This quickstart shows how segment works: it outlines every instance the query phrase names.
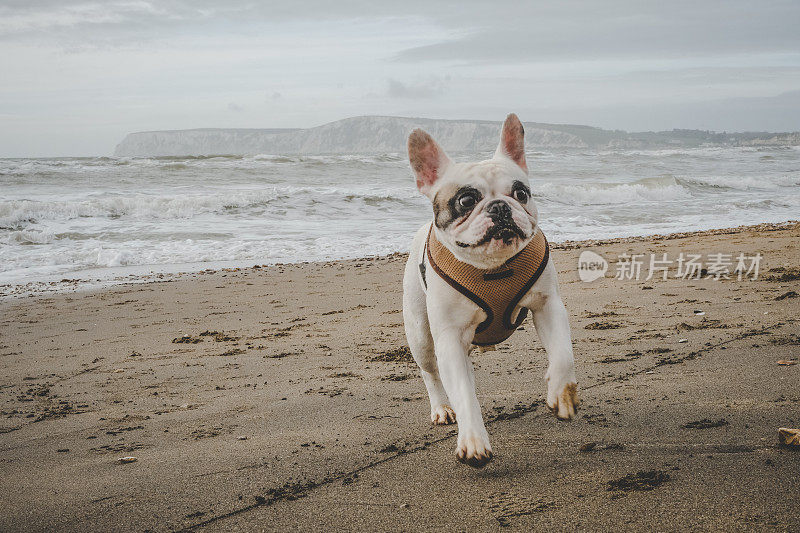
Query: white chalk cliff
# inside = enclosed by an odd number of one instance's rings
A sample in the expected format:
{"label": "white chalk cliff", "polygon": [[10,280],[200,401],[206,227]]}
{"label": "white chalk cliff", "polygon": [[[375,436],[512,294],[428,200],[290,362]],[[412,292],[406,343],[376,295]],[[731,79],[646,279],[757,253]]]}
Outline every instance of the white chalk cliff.
{"label": "white chalk cliff", "polygon": [[[420,127],[428,131],[448,152],[493,150],[498,142],[502,122],[410,118],[378,116],[364,116],[344,119],[308,129],[200,129],[142,132],[128,134],[115,149],[114,156],[164,156],[281,154],[360,153],[405,152],[407,136],[413,128]],[[667,146],[697,146],[703,144],[744,144],[764,136],[764,133],[726,134],[694,130],[675,130],[668,132],[629,133],[578,125],[563,125],[525,122],[526,145],[529,149],[546,148],[651,148]]]}
{"label": "white chalk cliff", "polygon": [[[114,156],[150,156],[226,154],[345,153],[401,152],[405,150],[408,134],[416,127],[423,127],[448,151],[490,150],[498,144],[501,122],[459,121],[372,116],[344,119],[313,128],[292,130],[248,129],[201,129],[141,132],[128,134],[116,148]],[[579,137],[573,134],[526,124],[526,144],[531,147],[583,147],[587,144]]]}

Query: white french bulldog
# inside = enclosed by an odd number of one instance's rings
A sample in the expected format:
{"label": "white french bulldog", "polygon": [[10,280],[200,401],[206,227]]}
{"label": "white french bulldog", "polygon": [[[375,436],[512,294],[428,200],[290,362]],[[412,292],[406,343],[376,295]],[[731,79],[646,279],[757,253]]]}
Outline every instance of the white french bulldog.
{"label": "white french bulldog", "polygon": [[[457,460],[474,467],[482,467],[492,459],[492,451],[476,394],[472,365],[468,357],[477,328],[488,316],[484,310],[435,272],[426,253],[429,231],[458,261],[479,269],[491,270],[500,267],[526,247],[539,230],[537,210],[531,198],[524,147],[524,129],[516,115],[510,114],[504,122],[499,146],[492,159],[471,163],[454,163],[428,133],[417,128],[408,138],[409,157],[418,189],[433,202],[434,219],[417,231],[405,270],[403,312],[406,335],[412,355],[420,368],[429,395],[432,424],[449,424],[458,421]],[[545,377],[547,384],[547,404],[559,419],[571,420],[579,405],[568,316],[559,294],[556,268],[546,254],[538,278],[516,304],[514,314],[531,310],[535,327],[548,356],[549,364]]]}

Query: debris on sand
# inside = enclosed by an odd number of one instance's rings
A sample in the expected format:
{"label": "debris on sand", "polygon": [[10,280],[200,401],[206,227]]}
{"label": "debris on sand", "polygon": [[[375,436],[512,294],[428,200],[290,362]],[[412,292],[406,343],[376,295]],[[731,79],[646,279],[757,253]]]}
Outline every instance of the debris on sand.
{"label": "debris on sand", "polygon": [[340,372],[328,375],[327,377],[330,378],[359,378],[363,377],[351,371],[348,371],[344,372]]}
{"label": "debris on sand", "polygon": [[584,315],[585,318],[596,318],[612,316],[618,316],[618,313],[614,311],[605,311],[603,312],[586,312]]}
{"label": "debris on sand", "polygon": [[413,363],[413,359],[410,350],[407,346],[403,346],[382,352],[371,358],[370,361],[377,362],[394,362]]}
{"label": "debris on sand", "polygon": [[792,334],[788,334],[790,335],[781,336],[774,338],[769,339],[770,344],[775,345],[800,345],[800,335]]}
{"label": "debris on sand", "polygon": [[800,429],[784,428],[779,428],[778,432],[780,445],[792,447],[800,449]]}
{"label": "debris on sand", "polygon": [[[724,323],[720,320],[710,320],[704,317],[698,324],[691,324],[683,322],[675,327],[679,331],[689,331],[701,329],[725,329],[730,327],[729,325]],[[702,315],[697,316],[702,316],[706,313],[702,313]]]}
{"label": "debris on sand", "polygon": [[716,421],[708,419],[704,419],[687,423],[681,426],[682,428],[689,429],[705,429],[726,426],[730,424],[726,419],[722,418]]}
{"label": "debris on sand", "polygon": [[127,457],[122,457],[118,459],[117,458],[117,463],[122,464],[132,463],[138,461],[138,458],[133,456],[125,456]]}
{"label": "debris on sand", "polygon": [[381,377],[381,381],[404,381],[413,377],[413,375],[409,374],[390,374],[385,376]]}
{"label": "debris on sand", "polygon": [[624,327],[624,326],[618,323],[607,321],[596,321],[585,326],[584,329],[591,330],[601,330],[616,329]]}
{"label": "debris on sand", "polygon": [[660,470],[651,470],[647,471],[640,471],[634,474],[629,474],[616,480],[608,481],[608,491],[623,491],[627,492],[636,491],[648,491],[656,488],[670,479],[669,474]]}
{"label": "debris on sand", "polygon": [[203,339],[197,337],[193,337],[187,334],[180,337],[172,339],[172,343],[181,343],[196,344],[202,342]]}
{"label": "debris on sand", "polygon": [[775,298],[776,301],[780,301],[789,298],[794,298],[799,296],[797,292],[795,291],[788,291],[781,295],[776,297]]}
{"label": "debris on sand", "polygon": [[262,358],[279,359],[284,358],[289,356],[298,355],[304,352],[297,352],[285,351],[279,353],[266,355]]}
{"label": "debris on sand", "polygon": [[583,444],[579,447],[579,451],[582,452],[590,452],[594,450],[598,443],[593,441],[592,442],[588,442]]}
{"label": "debris on sand", "polygon": [[325,387],[321,387],[316,389],[309,389],[304,392],[304,394],[313,394],[315,393],[325,395],[331,398],[338,396],[346,392],[349,392],[349,390],[345,388],[331,387],[327,388]]}
{"label": "debris on sand", "polygon": [[762,278],[765,281],[773,281],[784,282],[800,280],[800,268],[790,268],[779,267],[768,270],[770,272],[779,272],[779,275],[769,275]]}
{"label": "debris on sand", "polygon": [[780,360],[776,363],[780,366],[791,366],[797,364],[797,360]]}
{"label": "debris on sand", "polygon": [[637,351],[619,356],[608,356],[598,361],[601,363],[608,364],[606,363],[626,362],[637,359],[642,356],[642,352]]}
{"label": "debris on sand", "polygon": [[[211,337],[217,342],[221,342],[236,341],[240,339],[240,337],[231,336],[221,331],[211,330],[206,330],[198,334],[200,336],[197,338],[193,341],[180,341],[173,340],[173,342],[199,342],[203,341],[199,337]],[[188,335],[186,335],[182,338],[192,338]]]}

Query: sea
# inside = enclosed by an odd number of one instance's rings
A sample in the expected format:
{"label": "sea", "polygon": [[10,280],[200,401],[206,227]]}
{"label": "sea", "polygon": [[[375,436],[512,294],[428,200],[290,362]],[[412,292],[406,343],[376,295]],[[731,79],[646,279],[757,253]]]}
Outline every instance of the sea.
{"label": "sea", "polygon": [[[44,283],[67,279],[112,280],[153,272],[170,273],[229,267],[355,258],[407,251],[414,232],[433,215],[429,201],[418,193],[404,153],[369,154],[213,156],[191,157],[93,157],[0,159],[0,284],[6,288],[33,282]],[[658,234],[800,219],[800,147],[704,147],[691,149],[647,150],[572,150],[528,151],[527,156],[534,199],[539,209],[540,224],[551,241]],[[485,159],[492,153],[451,153],[456,161]]]}

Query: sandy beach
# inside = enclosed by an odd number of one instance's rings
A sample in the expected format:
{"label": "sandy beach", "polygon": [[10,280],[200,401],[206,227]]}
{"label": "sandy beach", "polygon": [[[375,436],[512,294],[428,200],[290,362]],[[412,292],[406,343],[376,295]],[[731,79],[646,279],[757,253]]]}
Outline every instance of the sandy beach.
{"label": "sandy beach", "polygon": [[[800,223],[654,237],[562,243],[552,250],[572,327],[582,408],[573,423],[558,422],[544,406],[546,357],[530,321],[495,352],[473,353],[478,391],[496,457],[480,471],[454,461],[455,427],[431,427],[425,388],[405,346],[401,309],[402,255],[356,260],[209,271],[102,289],[8,299],[0,304],[0,492],[0,531],[257,531],[610,530],[800,531],[800,451],[778,446],[778,427],[800,428],[800,364],[777,364],[800,359]],[[619,254],[665,254],[674,259],[682,253],[762,254],[758,278],[646,279],[646,265],[640,279],[614,279]],[[589,283],[578,280],[578,255],[588,248],[612,262],[605,277]]]}

